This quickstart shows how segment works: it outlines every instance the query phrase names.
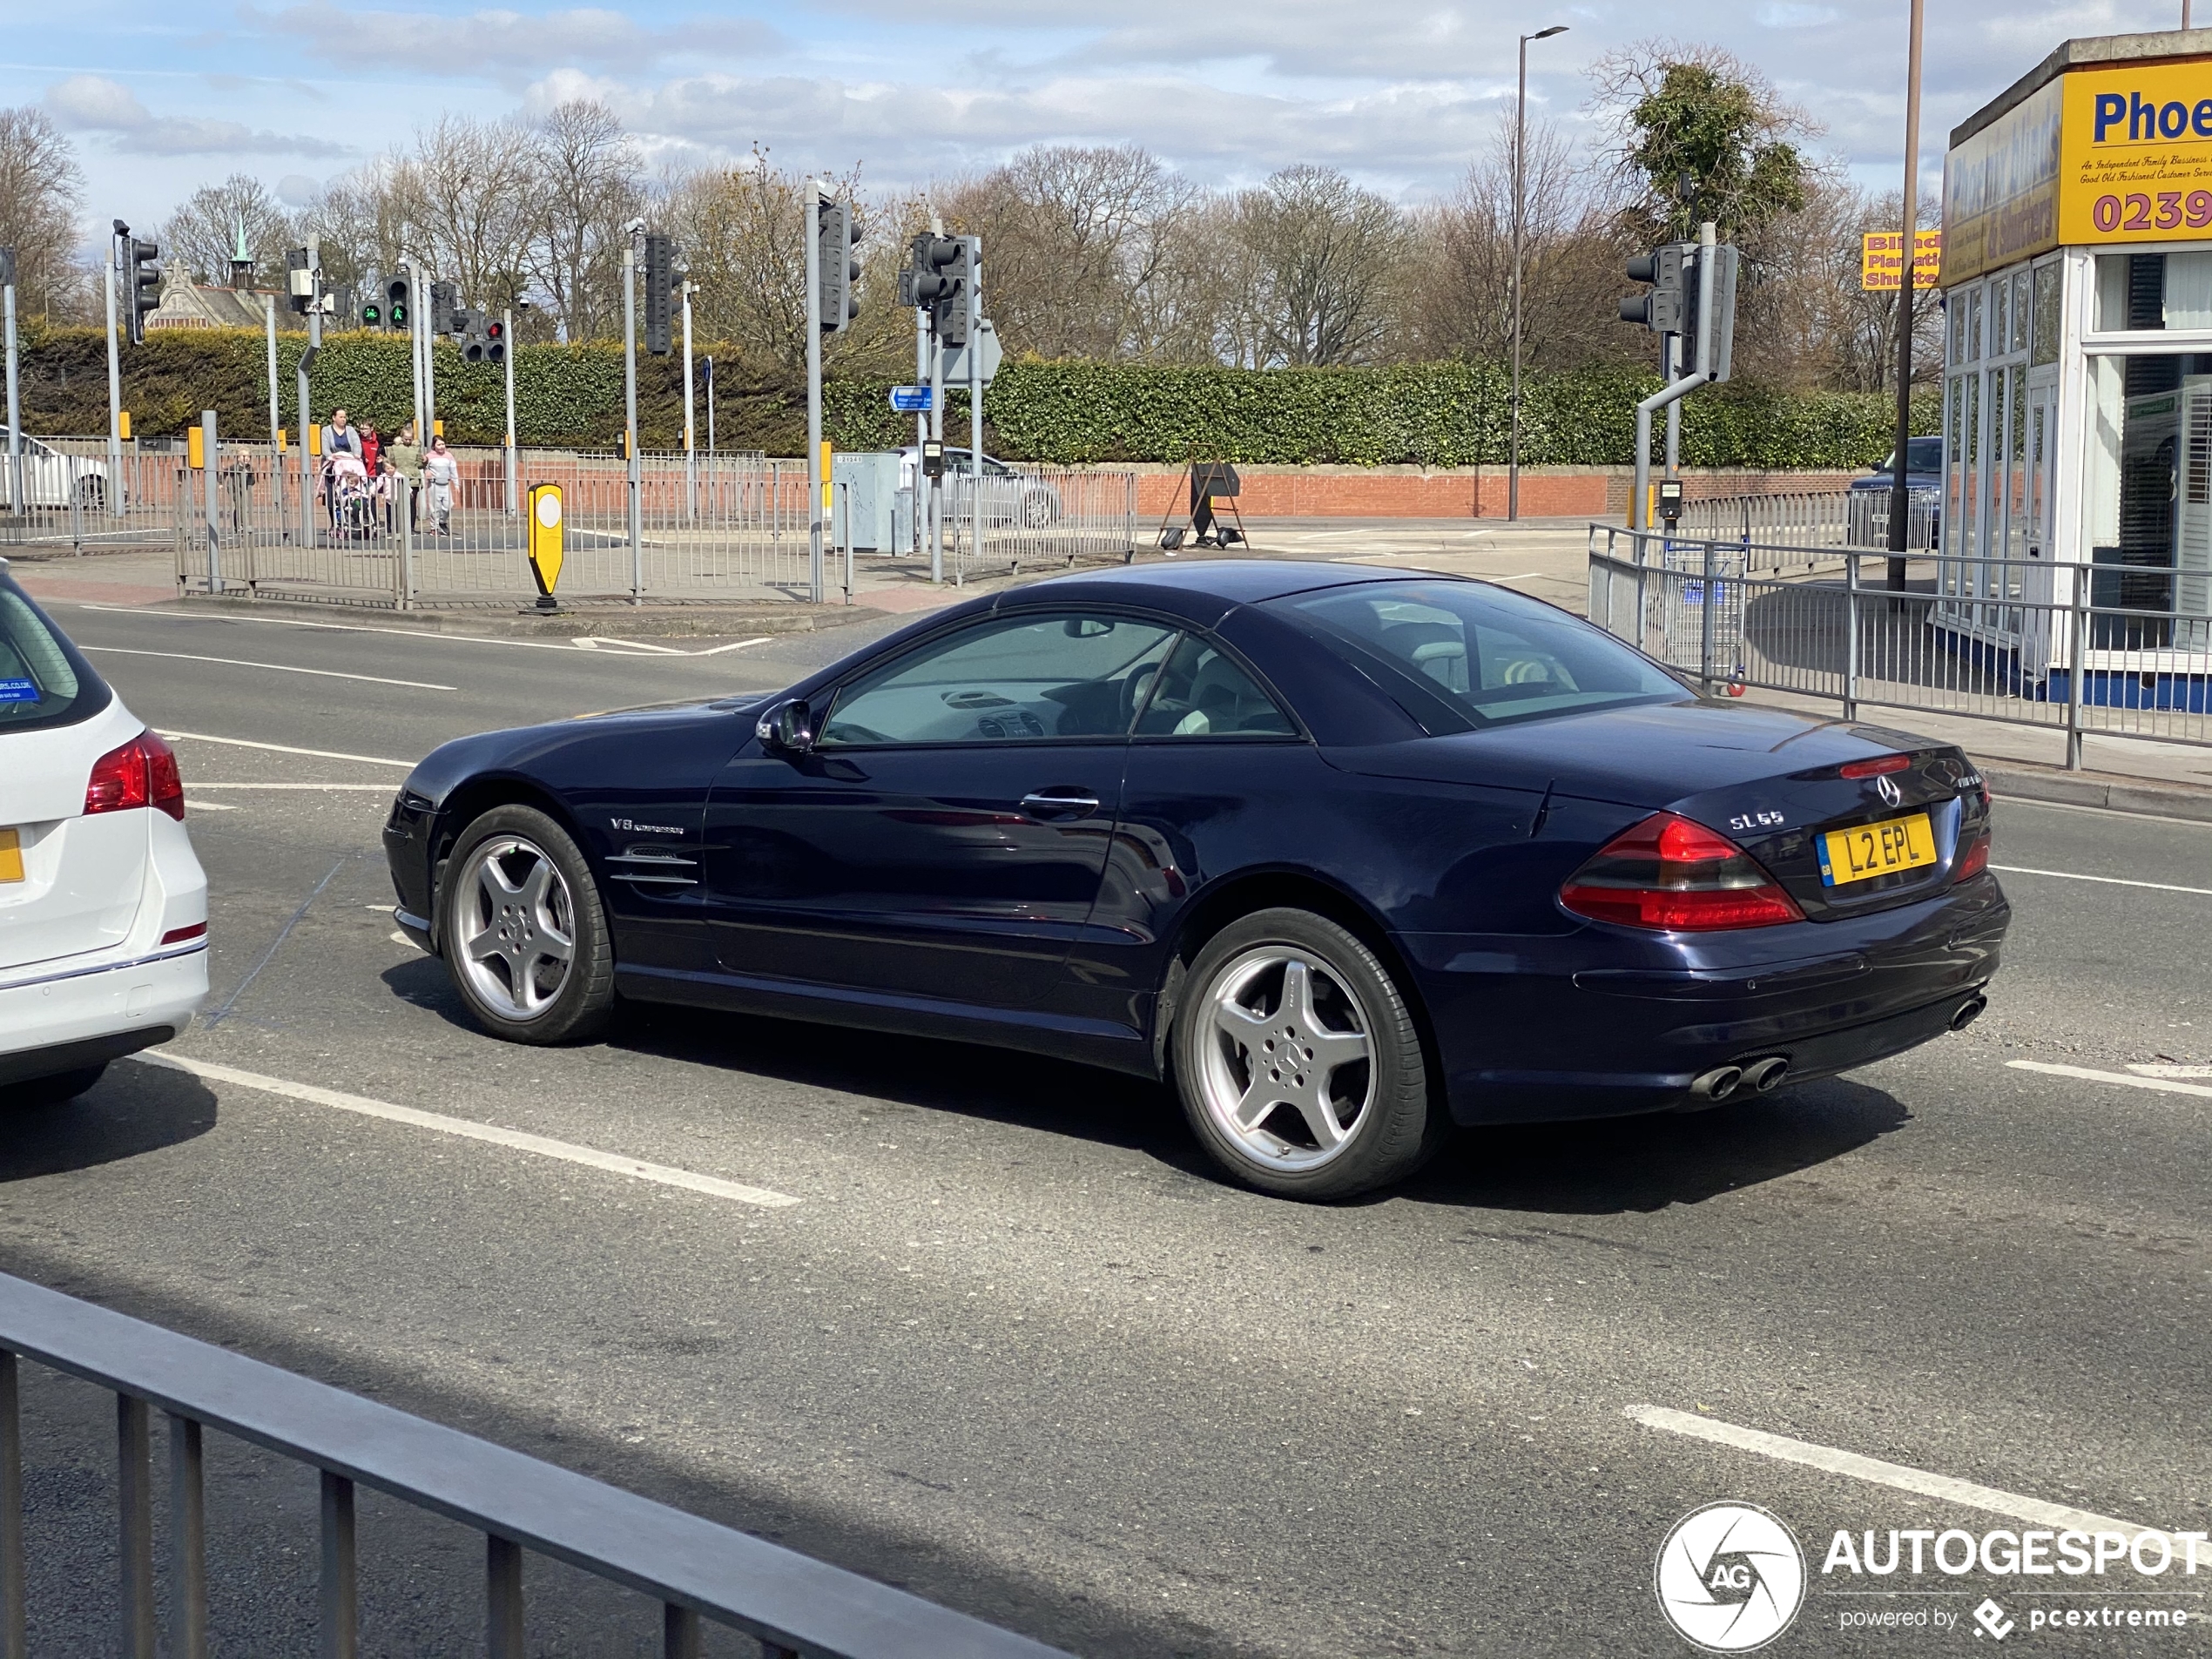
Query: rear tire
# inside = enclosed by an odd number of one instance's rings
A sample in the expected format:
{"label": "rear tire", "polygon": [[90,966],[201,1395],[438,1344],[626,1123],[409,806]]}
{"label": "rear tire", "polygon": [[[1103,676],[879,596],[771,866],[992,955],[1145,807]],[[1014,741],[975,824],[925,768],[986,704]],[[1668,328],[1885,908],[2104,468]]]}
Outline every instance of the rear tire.
{"label": "rear tire", "polygon": [[1413,1010],[1378,956],[1347,928],[1308,911],[1278,907],[1256,913],[1224,927],[1200,950],[1184,981],[1171,1039],[1174,1078],[1193,1130],[1213,1159],[1236,1180],[1273,1195],[1311,1200],[1341,1199],[1390,1185],[1415,1171],[1449,1136],[1449,1118],[1430,1098],[1426,1058]]}
{"label": "rear tire", "polygon": [[611,941],[597,889],[580,849],[562,826],[543,812],[517,804],[486,811],[463,831],[448,867],[452,873],[439,900],[439,937],[449,978],[474,1016],[491,1035],[513,1042],[547,1044],[588,1040],[605,1027],[615,1004]]}
{"label": "rear tire", "polygon": [[17,1109],[38,1109],[62,1105],[90,1090],[99,1082],[107,1067],[105,1062],[41,1078],[34,1078],[0,1089],[0,1103]]}

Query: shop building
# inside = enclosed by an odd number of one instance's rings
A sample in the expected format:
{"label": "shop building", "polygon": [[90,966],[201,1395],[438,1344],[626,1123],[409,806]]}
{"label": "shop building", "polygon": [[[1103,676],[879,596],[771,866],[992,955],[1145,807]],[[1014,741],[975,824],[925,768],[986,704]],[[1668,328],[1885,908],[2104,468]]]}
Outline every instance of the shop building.
{"label": "shop building", "polygon": [[[1944,183],[1945,475],[1942,537],[1940,624],[1958,649],[1995,665],[2027,693],[2066,698],[2072,659],[2068,617],[2035,606],[2096,606],[2082,658],[2085,702],[2204,710],[2212,663],[2212,29],[2070,40],[1951,134]],[[2073,564],[2092,566],[2086,597],[2074,593]]]}

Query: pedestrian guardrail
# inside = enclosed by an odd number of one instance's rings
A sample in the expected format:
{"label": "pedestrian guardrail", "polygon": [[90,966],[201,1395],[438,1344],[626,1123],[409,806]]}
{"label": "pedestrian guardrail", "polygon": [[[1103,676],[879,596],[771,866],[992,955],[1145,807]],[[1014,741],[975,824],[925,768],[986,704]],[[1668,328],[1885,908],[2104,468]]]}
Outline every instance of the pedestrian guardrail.
{"label": "pedestrian guardrail", "polygon": [[667,1659],[697,1659],[704,1620],[752,1634],[770,1659],[801,1655],[869,1659],[1049,1659],[1059,1650],[795,1552],[369,1399],[12,1277],[0,1276],[0,1656],[26,1656],[26,1561],[18,1360],[24,1358],[114,1392],[118,1405],[121,1649],[127,1659],[153,1659],[158,1643],[151,1414],[166,1418],[170,1451],[166,1643],[169,1659],[204,1659],[210,1640],[202,1431],[214,1428],[320,1471],[320,1652],[327,1659],[354,1659],[361,1648],[356,1607],[354,1498],[357,1486],[376,1489],[482,1533],[486,1540],[486,1627],[491,1659],[523,1659],[525,1627],[523,1568],[525,1552],[538,1553],[660,1602]]}
{"label": "pedestrian guardrail", "polygon": [[[1730,540],[1693,538],[1598,524],[1589,533],[1589,618],[1602,628],[1716,691],[1755,688],[1839,702],[1847,719],[1868,707],[1912,710],[2054,730],[2066,735],[2068,766],[2079,767],[2084,734],[2212,746],[2212,610],[2146,608],[2114,603],[2139,568],[1912,555],[1905,587],[1888,586],[1888,553],[1839,548],[1834,576],[1761,574],[1761,549]],[[2178,595],[2204,590],[2204,577],[2165,571]]]}
{"label": "pedestrian guardrail", "polygon": [[[537,597],[526,564],[527,534],[518,500],[510,502],[502,451],[457,451],[451,485],[341,475],[316,462],[303,480],[296,456],[274,457],[266,445],[221,444],[213,481],[184,469],[184,457],[159,457],[172,476],[161,494],[174,544],[179,590],[402,608],[443,604],[529,604]],[[752,455],[658,454],[640,457],[634,515],[629,466],[617,455],[528,452],[519,470],[521,487],[553,482],[563,488],[565,555],[562,600],[705,600],[812,593],[813,574],[806,465]],[[949,474],[944,482],[947,577],[1127,555],[1134,546],[1136,482],[1132,472],[1034,469],[975,481]],[[825,543],[824,596],[851,586],[838,569],[851,550],[836,545],[833,524]],[[878,552],[927,560],[927,514],[912,546]]]}
{"label": "pedestrian guardrail", "polygon": [[[1752,554],[1750,573],[1783,572],[1833,565],[1844,549],[1876,551],[1887,549],[1891,496],[1887,490],[1783,491],[1702,498],[1685,502],[1675,535],[1687,540],[1732,542]],[[1935,550],[1939,529],[1939,502],[1934,491],[1919,489],[1910,494],[1905,548],[1918,553]]]}

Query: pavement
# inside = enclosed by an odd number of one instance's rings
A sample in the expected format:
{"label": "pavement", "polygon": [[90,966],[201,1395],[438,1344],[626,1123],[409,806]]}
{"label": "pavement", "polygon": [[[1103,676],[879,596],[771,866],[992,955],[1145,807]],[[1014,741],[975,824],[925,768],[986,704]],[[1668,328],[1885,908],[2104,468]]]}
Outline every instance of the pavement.
{"label": "pavement", "polygon": [[[377,833],[392,790],[415,757],[460,732],[625,704],[776,686],[900,618],[759,637],[738,649],[407,634],[55,596],[54,614],[181,755],[192,837],[212,878],[213,998],[200,1025],[162,1057],[118,1064],[84,1102],[17,1123],[0,1153],[0,1265],[788,1543],[1087,1655],[1680,1655],[1651,1590],[1655,1554],[1679,1517],[1721,1499],[1764,1506],[1807,1550],[1811,1595],[1778,1654],[1987,1649],[1971,1611],[1989,1596],[2028,1635],[2031,1610],[2211,1609],[2212,1556],[2199,1576],[1853,1578],[1819,1571],[1834,1534],[2075,1523],[2212,1531],[2212,1423],[2204,1413],[2212,1120],[2212,826],[2048,803],[2000,801],[1995,856],[2018,917],[1987,1015],[1966,1031],[1851,1075],[1693,1116],[1469,1133],[1404,1190],[1339,1208],[1270,1201],[1214,1180],[1163,1090],[1041,1058],[679,1010],[637,1009],[603,1043],[525,1050],[477,1033],[435,963],[395,933]],[[112,1651],[112,1403],[32,1366],[24,1368],[33,1653]],[[314,1477],[211,1435],[218,1638],[233,1652],[299,1651],[313,1642]],[[366,1651],[453,1653],[481,1641],[481,1544],[375,1498],[361,1521]],[[537,1561],[529,1574],[532,1652],[658,1652],[654,1609]],[[645,1160],[797,1199],[775,1209],[611,1173],[331,1104],[327,1090]],[[2069,1653],[2201,1653],[2205,1634],[2122,1628],[2065,1632]],[[1870,1609],[1936,1619],[1887,1631],[1848,1625]]]}

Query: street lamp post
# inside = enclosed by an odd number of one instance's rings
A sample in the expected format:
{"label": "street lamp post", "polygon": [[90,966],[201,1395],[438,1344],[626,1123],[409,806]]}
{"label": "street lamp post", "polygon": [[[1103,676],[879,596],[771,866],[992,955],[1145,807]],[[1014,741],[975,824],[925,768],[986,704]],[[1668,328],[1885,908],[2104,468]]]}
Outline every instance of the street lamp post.
{"label": "street lamp post", "polygon": [[1909,499],[1908,453],[1912,421],[1913,265],[1916,248],[1920,89],[1922,65],[1923,0],[1910,0],[1905,172],[1902,207],[1902,253],[1897,317],[1898,347],[1895,442],[1888,529],[1886,586],[1893,591],[1906,587]]}
{"label": "street lamp post", "polygon": [[1522,330],[1521,296],[1525,200],[1525,113],[1527,44],[1568,31],[1566,25],[1554,25],[1520,37],[1515,132],[1513,152],[1513,205],[1512,225],[1513,259],[1511,306],[1511,371],[1509,462],[1508,470],[1508,521],[1517,521],[1521,413],[1521,370]]}

